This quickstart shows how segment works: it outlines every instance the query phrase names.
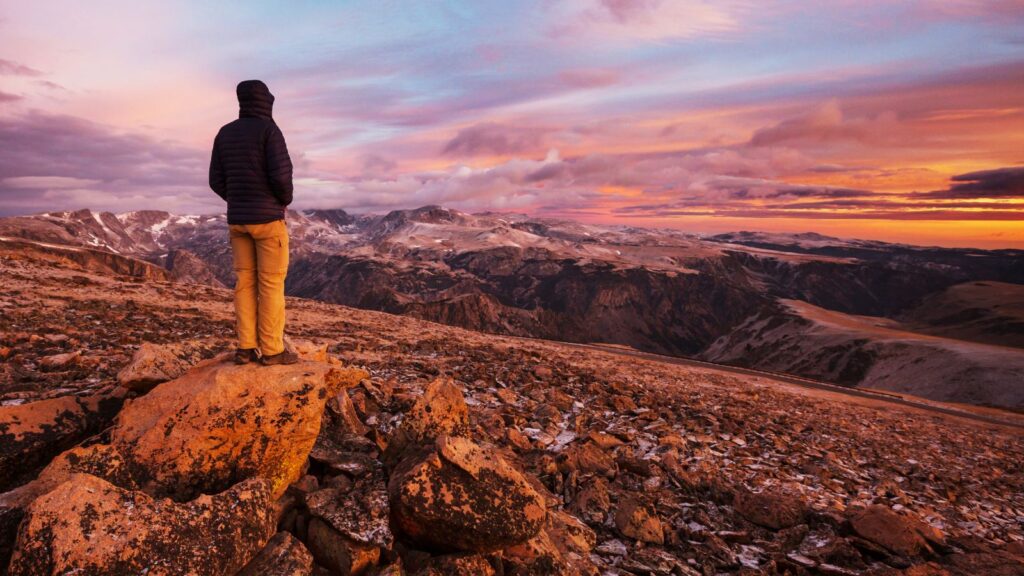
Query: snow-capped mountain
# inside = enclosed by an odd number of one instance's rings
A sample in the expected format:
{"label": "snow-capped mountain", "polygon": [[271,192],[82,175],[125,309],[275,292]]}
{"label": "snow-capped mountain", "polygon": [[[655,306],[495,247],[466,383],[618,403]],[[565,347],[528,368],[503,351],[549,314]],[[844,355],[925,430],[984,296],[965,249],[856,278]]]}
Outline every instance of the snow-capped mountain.
{"label": "snow-capped mountain", "polygon": [[[1000,291],[984,303],[986,324],[971,323],[968,311],[961,321],[921,310],[922,301],[962,283],[984,281],[1024,284],[1024,252],[1011,250],[989,251],[915,247],[871,241],[843,240],[815,234],[772,234],[745,232],[704,237],[675,230],[597,225],[503,213],[472,214],[436,206],[378,214],[353,215],[341,210],[290,211],[291,263],[286,289],[290,295],[407,315],[479,330],[559,340],[614,343],[667,354],[698,355],[711,360],[782,370],[853,385],[866,381],[879,388],[903,386],[908,380],[937,398],[1016,405],[1024,402],[1024,391],[987,395],[970,392],[971,382],[991,381],[970,374],[1005,374],[1024,367],[1009,359],[1024,355],[1015,347],[985,355],[972,348],[960,371],[935,368],[926,379],[888,378],[901,357],[899,341],[914,340],[914,361],[928,366],[966,348],[935,338],[975,340],[978,346],[1013,345],[1024,333],[1024,321],[1004,311],[1011,291]],[[122,274],[134,266],[155,280],[164,275],[188,282],[229,285],[234,281],[224,215],[178,215],[150,210],[112,214],[81,210],[0,219],[0,237],[45,244],[49,248],[70,246],[93,255],[91,263]],[[899,337],[864,327],[893,322]],[[836,330],[835,318],[850,317]],[[928,332],[941,324],[941,337]]]}

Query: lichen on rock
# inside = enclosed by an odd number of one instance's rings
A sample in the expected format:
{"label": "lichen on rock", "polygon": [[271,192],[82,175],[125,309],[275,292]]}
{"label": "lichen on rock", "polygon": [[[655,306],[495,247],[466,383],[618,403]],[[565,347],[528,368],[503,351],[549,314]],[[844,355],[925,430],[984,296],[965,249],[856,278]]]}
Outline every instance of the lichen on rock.
{"label": "lichen on rock", "polygon": [[[200,494],[218,492],[241,480],[258,476],[270,480],[274,497],[279,497],[290,483],[298,479],[319,431],[322,412],[327,398],[341,386],[366,376],[364,371],[342,368],[323,363],[305,362],[289,366],[262,367],[257,365],[237,366],[226,362],[223,356],[200,364],[177,379],[161,384],[144,396],[129,402],[118,416],[111,431],[108,450],[117,453],[123,460],[132,484],[155,496],[167,496],[179,501],[187,501]],[[86,456],[99,449],[94,447],[85,454],[71,453],[54,467],[64,467],[68,472],[81,471],[100,474],[96,467],[83,468],[91,459]],[[110,481],[124,486],[124,478],[102,473]]]}
{"label": "lichen on rock", "polygon": [[263,479],[247,480],[219,494],[201,496],[190,502],[180,504],[164,499],[156,499],[142,492],[121,489],[95,476],[76,474],[50,492],[36,499],[29,507],[20,528],[17,545],[9,567],[10,576],[29,576],[57,574],[96,575],[148,573],[167,575],[204,574],[214,576],[234,574],[252,559],[274,532],[270,481]]}

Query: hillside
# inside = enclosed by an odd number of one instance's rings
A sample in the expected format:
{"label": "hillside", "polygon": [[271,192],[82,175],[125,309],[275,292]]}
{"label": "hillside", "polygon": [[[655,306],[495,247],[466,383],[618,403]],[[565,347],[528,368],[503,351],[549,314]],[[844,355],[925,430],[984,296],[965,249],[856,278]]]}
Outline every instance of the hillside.
{"label": "hillside", "polygon": [[[88,270],[77,263],[6,245],[0,255],[0,463],[8,492],[0,496],[0,550],[13,555],[12,574],[50,573],[51,569],[108,574],[129,566],[164,566],[164,573],[257,574],[896,574],[1017,574],[1024,573],[1024,444],[1019,427],[992,425],[871,399],[801,388],[780,381],[670,364],[554,343],[490,335],[423,321],[304,299],[289,299],[289,335],[327,346],[303,345],[309,359],[295,372],[232,367],[214,359],[232,346],[231,291],[222,288]],[[451,509],[441,500],[408,500],[408,490],[429,485],[463,494],[501,494],[492,508]],[[423,486],[414,479],[435,469],[439,475]],[[141,538],[127,555],[124,539]]]}
{"label": "hillside", "polygon": [[[930,398],[1022,408],[1024,350],[974,355],[957,371],[926,362],[927,378],[908,377],[898,368],[947,349],[966,350],[972,347],[934,347],[934,336],[1012,347],[1019,333],[1019,288],[1024,282],[1024,253],[1012,250],[987,251],[922,247],[833,238],[816,234],[774,235],[747,232],[702,237],[675,230],[595,225],[501,213],[470,214],[434,206],[377,215],[350,215],[341,210],[290,211],[291,263],[286,289],[289,295],[404,315],[486,332],[566,341],[614,344],[662,354],[697,357],[768,370],[782,370],[847,386],[880,386]],[[233,284],[224,216],[186,216],[150,211],[110,214],[83,210],[0,219],[0,236],[56,246],[73,246],[78,256],[100,252],[165,268],[175,280],[216,286]],[[906,333],[904,338],[881,337],[877,330],[859,330],[808,354],[779,338],[805,333],[806,322],[784,302],[802,302],[835,316],[875,317]],[[749,330],[766,322],[791,324],[786,330]],[[984,293],[963,288],[980,284],[1004,287]],[[789,350],[796,354],[791,362],[774,350]],[[748,353],[746,346],[754,337],[759,351]]]}
{"label": "hillside", "polygon": [[904,322],[918,332],[959,339],[1020,348],[1024,348],[1024,285],[995,282],[971,282],[953,286],[941,292],[930,295],[917,307],[907,311],[902,316]]}
{"label": "hillside", "polygon": [[778,308],[748,321],[710,346],[701,356],[714,362],[752,367],[775,372],[805,375],[823,381],[912,394],[942,401],[1017,408],[1024,407],[1024,356],[1019,348],[981,343],[911,331],[899,322],[884,318],[837,313],[796,300],[781,300]]}

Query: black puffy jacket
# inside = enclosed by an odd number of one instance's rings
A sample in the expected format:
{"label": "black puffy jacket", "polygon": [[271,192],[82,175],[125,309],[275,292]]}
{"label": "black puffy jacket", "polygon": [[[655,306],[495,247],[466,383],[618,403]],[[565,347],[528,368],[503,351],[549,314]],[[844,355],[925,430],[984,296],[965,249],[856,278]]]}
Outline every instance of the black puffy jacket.
{"label": "black puffy jacket", "polygon": [[215,138],[209,173],[210,188],[227,201],[227,218],[229,224],[259,224],[283,219],[286,206],[291,203],[293,194],[292,165],[283,135],[272,118],[273,96],[265,84],[257,79],[240,82],[236,90],[239,103],[239,119],[222,127]]}

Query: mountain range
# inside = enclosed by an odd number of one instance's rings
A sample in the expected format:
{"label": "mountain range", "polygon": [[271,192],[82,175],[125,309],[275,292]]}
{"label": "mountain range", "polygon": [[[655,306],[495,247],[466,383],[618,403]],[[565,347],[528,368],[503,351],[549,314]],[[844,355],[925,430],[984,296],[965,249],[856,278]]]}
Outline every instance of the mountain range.
{"label": "mountain range", "polygon": [[[925,247],[806,234],[735,233],[703,236],[677,230],[591,224],[506,213],[466,213],[434,205],[382,214],[354,215],[338,209],[288,212],[292,260],[286,287],[288,295],[405,315],[486,332],[564,341],[626,346],[644,351],[803,376],[836,384],[911,394],[931,399],[1021,409],[1024,402],[1024,251]],[[0,218],[0,244],[87,268],[140,278],[227,286],[234,282],[225,220],[223,215],[178,215],[157,211],[115,213],[81,210]]]}

